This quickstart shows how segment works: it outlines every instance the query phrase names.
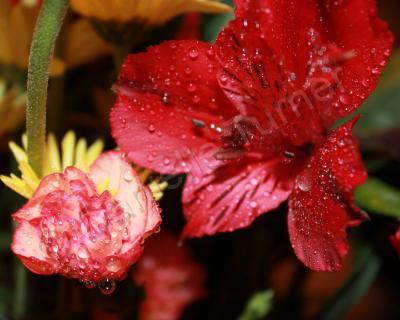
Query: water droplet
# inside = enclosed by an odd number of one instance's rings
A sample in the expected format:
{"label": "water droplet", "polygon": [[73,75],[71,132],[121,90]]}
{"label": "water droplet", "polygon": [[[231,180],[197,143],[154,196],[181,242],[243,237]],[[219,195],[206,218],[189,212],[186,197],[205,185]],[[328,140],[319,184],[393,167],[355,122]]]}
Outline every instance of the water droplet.
{"label": "water droplet", "polygon": [[366,78],[362,80],[362,85],[365,87],[369,87],[370,85],[370,79],[368,78]]}
{"label": "water droplet", "polygon": [[155,132],[155,128],[154,124],[149,124],[148,129],[148,130],[150,133],[154,133]]}
{"label": "water droplet", "polygon": [[288,76],[288,80],[291,82],[295,81],[297,78],[296,74],[294,73],[290,73]]}
{"label": "water droplet", "polygon": [[164,166],[165,165],[169,165],[171,162],[169,158],[167,157],[165,157],[163,161]]}
{"label": "water droplet", "polygon": [[373,73],[371,74],[378,75],[379,75],[381,71],[379,67],[374,67],[376,68],[373,68],[371,72]]}
{"label": "water droplet", "polygon": [[167,103],[168,105],[170,101],[169,100],[169,95],[168,93],[164,93],[162,97],[162,100],[163,104],[167,105]]}
{"label": "water droplet", "polygon": [[201,99],[199,95],[194,95],[192,101],[194,102],[192,103],[198,104],[199,103]]}
{"label": "water droplet", "polygon": [[106,266],[107,270],[114,273],[120,270],[121,268],[121,264],[118,258],[112,257],[111,257],[107,263]]}
{"label": "water droplet", "polygon": [[194,60],[198,58],[199,54],[199,52],[197,48],[194,47],[190,49],[189,52],[189,57]]}
{"label": "water droplet", "polygon": [[192,68],[188,66],[185,68],[185,74],[190,75],[192,72]]}
{"label": "water droplet", "polygon": [[249,205],[250,205],[250,207],[254,209],[255,208],[259,205],[258,204],[256,201],[251,201]]}
{"label": "water droplet", "polygon": [[85,246],[81,245],[83,246],[80,246],[77,252],[78,257],[82,259],[87,259],[88,257],[88,252]]}
{"label": "water droplet", "polygon": [[195,92],[197,88],[195,84],[191,83],[189,83],[187,87],[187,91],[193,93],[191,92]]}
{"label": "water droplet", "polygon": [[342,103],[345,104],[350,104],[352,101],[352,99],[351,95],[347,94],[341,94],[339,98]]}
{"label": "water droplet", "polygon": [[134,177],[132,172],[131,170],[127,170],[124,172],[124,176],[123,177],[125,181],[130,182],[132,181]]}
{"label": "water droplet", "polygon": [[93,281],[85,281],[84,284],[88,289],[92,289],[96,287],[96,283]]}
{"label": "water droplet", "polygon": [[311,190],[312,184],[311,180],[307,177],[303,175],[301,177],[300,175],[297,181],[297,185],[299,189],[305,192],[307,192]]}
{"label": "water droplet", "polygon": [[221,84],[225,85],[226,84],[228,80],[228,76],[224,73],[222,73],[219,77]]}
{"label": "water droplet", "polygon": [[101,293],[107,295],[111,294],[115,291],[116,285],[115,281],[112,279],[104,279],[99,282],[98,287]]}

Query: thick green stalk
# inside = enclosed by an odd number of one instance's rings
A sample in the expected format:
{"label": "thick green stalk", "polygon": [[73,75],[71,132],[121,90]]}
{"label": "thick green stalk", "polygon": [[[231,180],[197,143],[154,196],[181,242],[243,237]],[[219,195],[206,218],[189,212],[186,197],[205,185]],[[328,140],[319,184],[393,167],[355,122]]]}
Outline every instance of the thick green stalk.
{"label": "thick green stalk", "polygon": [[63,20],[68,8],[69,0],[45,0],[40,11],[37,21],[31,47],[29,62],[27,90],[28,98],[26,123],[27,121],[28,153],[29,162],[36,173],[41,176],[42,172],[43,154],[45,145],[46,123],[46,108],[49,73],[50,68],[55,46],[55,43],[61,28]]}
{"label": "thick green stalk", "polygon": [[[29,61],[27,91],[28,99],[26,121],[27,125],[28,149],[28,156],[29,162],[36,173],[40,176],[42,175],[43,153],[44,152],[46,128],[46,107],[49,72],[54,51],[55,43],[61,28],[68,6],[69,0],[45,0],[40,11],[37,21],[31,46]],[[15,270],[14,316],[17,319],[25,315],[27,295],[27,277],[26,268],[20,263],[18,263]]]}

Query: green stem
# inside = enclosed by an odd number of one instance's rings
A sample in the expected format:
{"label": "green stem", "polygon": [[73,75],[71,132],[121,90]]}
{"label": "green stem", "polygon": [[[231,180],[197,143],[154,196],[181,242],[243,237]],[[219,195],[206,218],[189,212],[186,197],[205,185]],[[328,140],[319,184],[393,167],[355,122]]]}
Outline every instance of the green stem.
{"label": "green stem", "polygon": [[55,43],[61,28],[63,20],[68,8],[69,0],[45,0],[43,4],[38,17],[32,42],[29,61],[27,91],[28,95],[27,112],[26,120],[27,124],[28,150],[28,156],[29,162],[36,173],[41,176],[42,172],[43,154],[45,144],[46,122],[46,108],[49,73],[50,68],[55,46]]}
{"label": "green stem", "polygon": [[15,281],[14,304],[14,319],[18,319],[22,318],[25,314],[26,309],[27,293],[26,288],[27,290],[27,271],[20,261],[16,261],[15,274]]}
{"label": "green stem", "polygon": [[[15,271],[14,275],[15,279],[14,300],[13,307],[13,315],[15,319],[19,319],[23,317],[26,313],[27,289],[27,270],[19,260],[15,259]],[[15,222],[13,225],[14,229],[17,228],[17,224]]]}

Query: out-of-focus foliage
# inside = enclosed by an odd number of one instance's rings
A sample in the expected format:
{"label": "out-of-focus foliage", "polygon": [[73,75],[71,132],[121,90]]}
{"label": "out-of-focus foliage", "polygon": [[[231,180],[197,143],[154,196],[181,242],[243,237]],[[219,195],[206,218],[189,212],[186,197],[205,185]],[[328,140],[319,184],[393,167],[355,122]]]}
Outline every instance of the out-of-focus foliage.
{"label": "out-of-focus foliage", "polygon": [[356,202],[362,207],[375,213],[389,216],[394,217],[400,218],[400,191],[394,188],[380,180],[372,177],[364,184],[357,189],[355,194],[356,198]]}
{"label": "out-of-focus foliage", "polygon": [[359,134],[368,134],[368,135],[395,127],[400,125],[400,114],[399,110],[400,106],[400,51],[396,51],[393,55],[382,76],[379,84],[377,88],[374,92],[357,112],[362,114],[362,118],[358,122],[355,128],[355,132]]}
{"label": "out-of-focus foliage", "polygon": [[380,268],[381,263],[378,256],[374,253],[370,247],[362,247],[358,252],[355,265],[352,273],[345,283],[329,301],[319,317],[316,319],[325,320],[330,320],[345,319],[351,309],[359,303],[374,281]]}
{"label": "out-of-focus foliage", "polygon": [[[205,41],[213,43],[216,39],[221,29],[228,24],[228,22],[234,18],[234,13],[232,12],[228,13],[216,15],[210,15],[205,18],[205,22],[203,26],[203,38]],[[226,0],[222,2],[224,2],[232,6],[233,8],[233,1],[231,0]]]}
{"label": "out-of-focus foliage", "polygon": [[265,291],[259,292],[255,294],[251,297],[247,303],[243,313],[239,318],[239,320],[255,320],[264,319],[273,308],[273,290],[267,290]]}

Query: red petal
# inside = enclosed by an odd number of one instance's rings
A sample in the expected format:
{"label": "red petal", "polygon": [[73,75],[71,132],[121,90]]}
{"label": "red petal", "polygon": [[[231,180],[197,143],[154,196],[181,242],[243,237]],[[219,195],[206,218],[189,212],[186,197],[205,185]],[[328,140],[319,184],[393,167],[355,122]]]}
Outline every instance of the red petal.
{"label": "red petal", "polygon": [[291,194],[293,178],[297,167],[285,163],[282,158],[275,158],[261,162],[252,162],[247,159],[237,162],[230,162],[226,164],[221,161],[215,163],[207,169],[201,168],[192,171],[188,177],[185,186],[183,196],[184,211],[187,222],[183,235],[189,237],[199,237],[205,235],[212,235],[218,232],[228,232],[249,226],[257,217],[266,212],[276,208]]}
{"label": "red petal", "polygon": [[290,239],[296,254],[303,263],[310,268],[317,271],[329,271],[338,270],[342,264],[342,258],[347,254],[348,248],[346,227],[358,225],[363,219],[360,211],[353,203],[353,192],[355,187],[363,183],[367,176],[362,163],[357,144],[351,133],[351,129],[356,121],[352,120],[330,134],[325,142],[317,147],[305,168],[297,178],[293,193],[289,199],[289,210],[288,223]]}
{"label": "red petal", "polygon": [[130,159],[138,164],[163,173],[181,173],[189,170],[189,160],[197,154],[202,144],[215,135],[209,130],[198,128],[193,124],[193,120],[202,120],[207,127],[213,124],[218,125],[224,120],[232,117],[234,110],[218,86],[215,75],[218,65],[215,60],[215,56],[209,44],[193,41],[171,41],[149,49],[147,53],[129,56],[124,63],[116,89],[119,97],[111,113],[112,133],[120,148],[127,153]]}
{"label": "red petal", "polygon": [[52,262],[46,251],[46,245],[41,241],[39,229],[27,221],[22,221],[19,225],[14,234],[13,241],[11,245],[12,250],[21,260],[24,265],[31,271],[38,274],[47,275],[57,271],[53,268],[54,262]]}
{"label": "red petal", "polygon": [[279,132],[284,136],[289,137],[294,144],[301,145],[308,141],[316,141],[337,119],[354,111],[371,92],[388,57],[392,43],[392,37],[386,26],[377,18],[373,1],[350,0],[335,4],[333,0],[324,2],[312,0],[287,2],[278,0],[266,1],[238,1],[237,18],[220,35],[216,43],[217,54],[223,66],[223,71],[219,77],[220,85],[242,114],[257,117],[264,128]]}

